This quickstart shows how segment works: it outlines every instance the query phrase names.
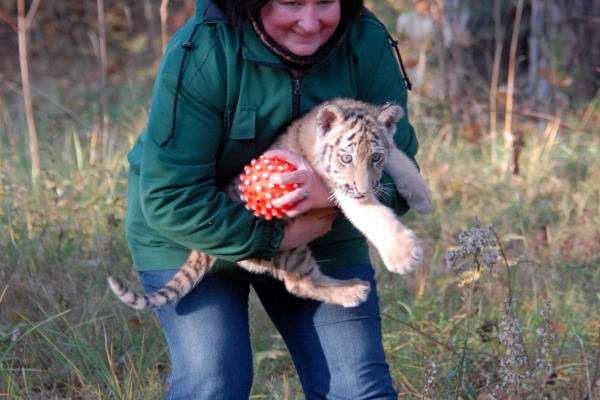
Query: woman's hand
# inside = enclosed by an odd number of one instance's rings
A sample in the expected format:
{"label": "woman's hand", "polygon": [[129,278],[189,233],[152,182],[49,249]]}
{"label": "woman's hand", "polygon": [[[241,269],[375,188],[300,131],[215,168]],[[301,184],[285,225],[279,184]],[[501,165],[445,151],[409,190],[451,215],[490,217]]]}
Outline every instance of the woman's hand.
{"label": "woman's hand", "polygon": [[338,212],[334,207],[328,208],[321,208],[310,210],[304,214],[288,222],[284,231],[284,236],[280,244],[279,250],[288,250],[310,242],[326,234],[331,228],[331,226]]}
{"label": "woman's hand", "polygon": [[286,204],[295,202],[299,202],[295,207],[286,213],[286,217],[293,218],[311,209],[328,208],[334,205],[330,200],[331,193],[318,174],[314,172],[306,160],[299,154],[291,151],[278,149],[267,151],[263,156],[267,158],[276,158],[284,160],[296,167],[296,171],[277,174],[271,174],[269,179],[271,183],[278,184],[291,184],[296,183],[300,186],[293,191],[277,199],[272,201],[272,205],[279,208]]}

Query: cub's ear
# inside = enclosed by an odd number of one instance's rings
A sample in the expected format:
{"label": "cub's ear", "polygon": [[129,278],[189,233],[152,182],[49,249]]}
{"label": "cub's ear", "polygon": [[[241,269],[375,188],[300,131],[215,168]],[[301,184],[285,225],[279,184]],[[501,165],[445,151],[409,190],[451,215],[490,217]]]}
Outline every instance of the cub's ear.
{"label": "cub's ear", "polygon": [[393,127],[404,115],[402,107],[395,103],[390,102],[382,106],[379,113],[377,117],[378,122],[382,123],[389,129]]}
{"label": "cub's ear", "polygon": [[326,134],[330,131],[336,126],[344,122],[344,116],[342,110],[338,106],[330,104],[325,105],[318,111],[316,119],[318,128],[320,128],[322,135]]}

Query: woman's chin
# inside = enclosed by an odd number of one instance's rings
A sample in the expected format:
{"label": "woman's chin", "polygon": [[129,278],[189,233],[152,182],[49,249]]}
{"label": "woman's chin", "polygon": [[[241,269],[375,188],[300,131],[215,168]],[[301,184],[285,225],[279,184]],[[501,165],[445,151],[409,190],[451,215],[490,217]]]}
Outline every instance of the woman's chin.
{"label": "woman's chin", "polygon": [[291,44],[287,46],[286,45],[287,51],[288,50],[298,56],[310,56],[312,55],[318,50],[319,46],[315,45],[295,44]]}

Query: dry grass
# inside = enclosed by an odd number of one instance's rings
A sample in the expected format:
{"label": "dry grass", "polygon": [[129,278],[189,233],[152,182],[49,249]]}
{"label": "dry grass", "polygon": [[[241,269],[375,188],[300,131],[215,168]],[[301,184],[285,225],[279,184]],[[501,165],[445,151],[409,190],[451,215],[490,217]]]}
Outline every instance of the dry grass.
{"label": "dry grass", "polygon": [[[582,397],[595,376],[600,272],[598,257],[600,221],[599,139],[588,131],[600,127],[596,109],[586,132],[562,128],[555,132],[550,124],[525,122],[516,126],[528,135],[522,151],[519,176],[501,174],[501,166],[490,163],[486,138],[474,142],[454,132],[440,119],[418,117],[431,111],[425,108],[413,118],[422,142],[419,160],[434,193],[437,208],[433,216],[423,217],[410,213],[404,220],[416,230],[426,250],[426,261],[413,277],[393,276],[377,265],[381,291],[385,346],[396,386],[404,397],[464,398],[502,398],[503,391],[491,391],[508,374],[499,362],[506,357],[506,326],[516,327],[531,362],[540,342],[535,332],[542,327],[551,327],[557,337],[546,345],[547,361],[554,365],[550,376],[532,376],[550,397]],[[43,142],[43,189],[37,198],[30,192],[28,174],[19,152],[2,142],[1,232],[0,307],[0,393],[9,398],[162,398],[169,366],[165,345],[152,315],[125,309],[108,294],[104,279],[109,268],[135,281],[124,239],[126,172],[125,154],[142,122],[132,121],[112,126],[119,139],[109,160],[98,152],[95,165],[90,164],[91,139],[75,129],[57,132]],[[252,302],[252,327],[256,375],[253,398],[302,398],[299,383],[284,344],[257,303]],[[446,250],[458,248],[460,232],[474,225],[477,216],[485,226],[493,222],[512,274],[509,280],[504,267],[487,274],[464,267],[459,275],[446,267]],[[514,389],[520,398],[536,398],[530,382],[522,378]],[[554,314],[550,318],[539,313],[550,298]],[[515,301],[507,314],[506,302],[509,284]],[[573,111],[570,117],[576,126],[579,112]],[[425,101],[413,108],[424,107]]]}

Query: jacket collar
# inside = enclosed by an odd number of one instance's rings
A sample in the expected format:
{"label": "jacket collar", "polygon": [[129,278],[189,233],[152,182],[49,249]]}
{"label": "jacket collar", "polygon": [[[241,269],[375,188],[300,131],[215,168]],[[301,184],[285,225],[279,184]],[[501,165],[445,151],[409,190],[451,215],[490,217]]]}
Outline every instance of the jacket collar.
{"label": "jacket collar", "polygon": [[[261,40],[252,26],[251,22],[247,20],[245,24],[245,32],[244,39],[245,45],[241,47],[244,60],[263,64],[271,64],[271,66],[278,66],[286,68],[282,61],[277,57],[275,53],[268,48]],[[347,34],[351,24],[348,24],[329,53],[314,66],[321,64],[331,57],[342,41]]]}
{"label": "jacket collar", "polygon": [[209,23],[223,22],[228,23],[227,17],[215,3],[211,0],[195,0],[196,8],[196,12],[195,16],[196,20],[196,24]]}
{"label": "jacket collar", "polygon": [[249,20],[245,21],[244,38],[244,44],[242,47],[242,53],[244,60],[254,62],[272,64],[283,65],[280,59],[268,48],[264,45],[254,30]]}

